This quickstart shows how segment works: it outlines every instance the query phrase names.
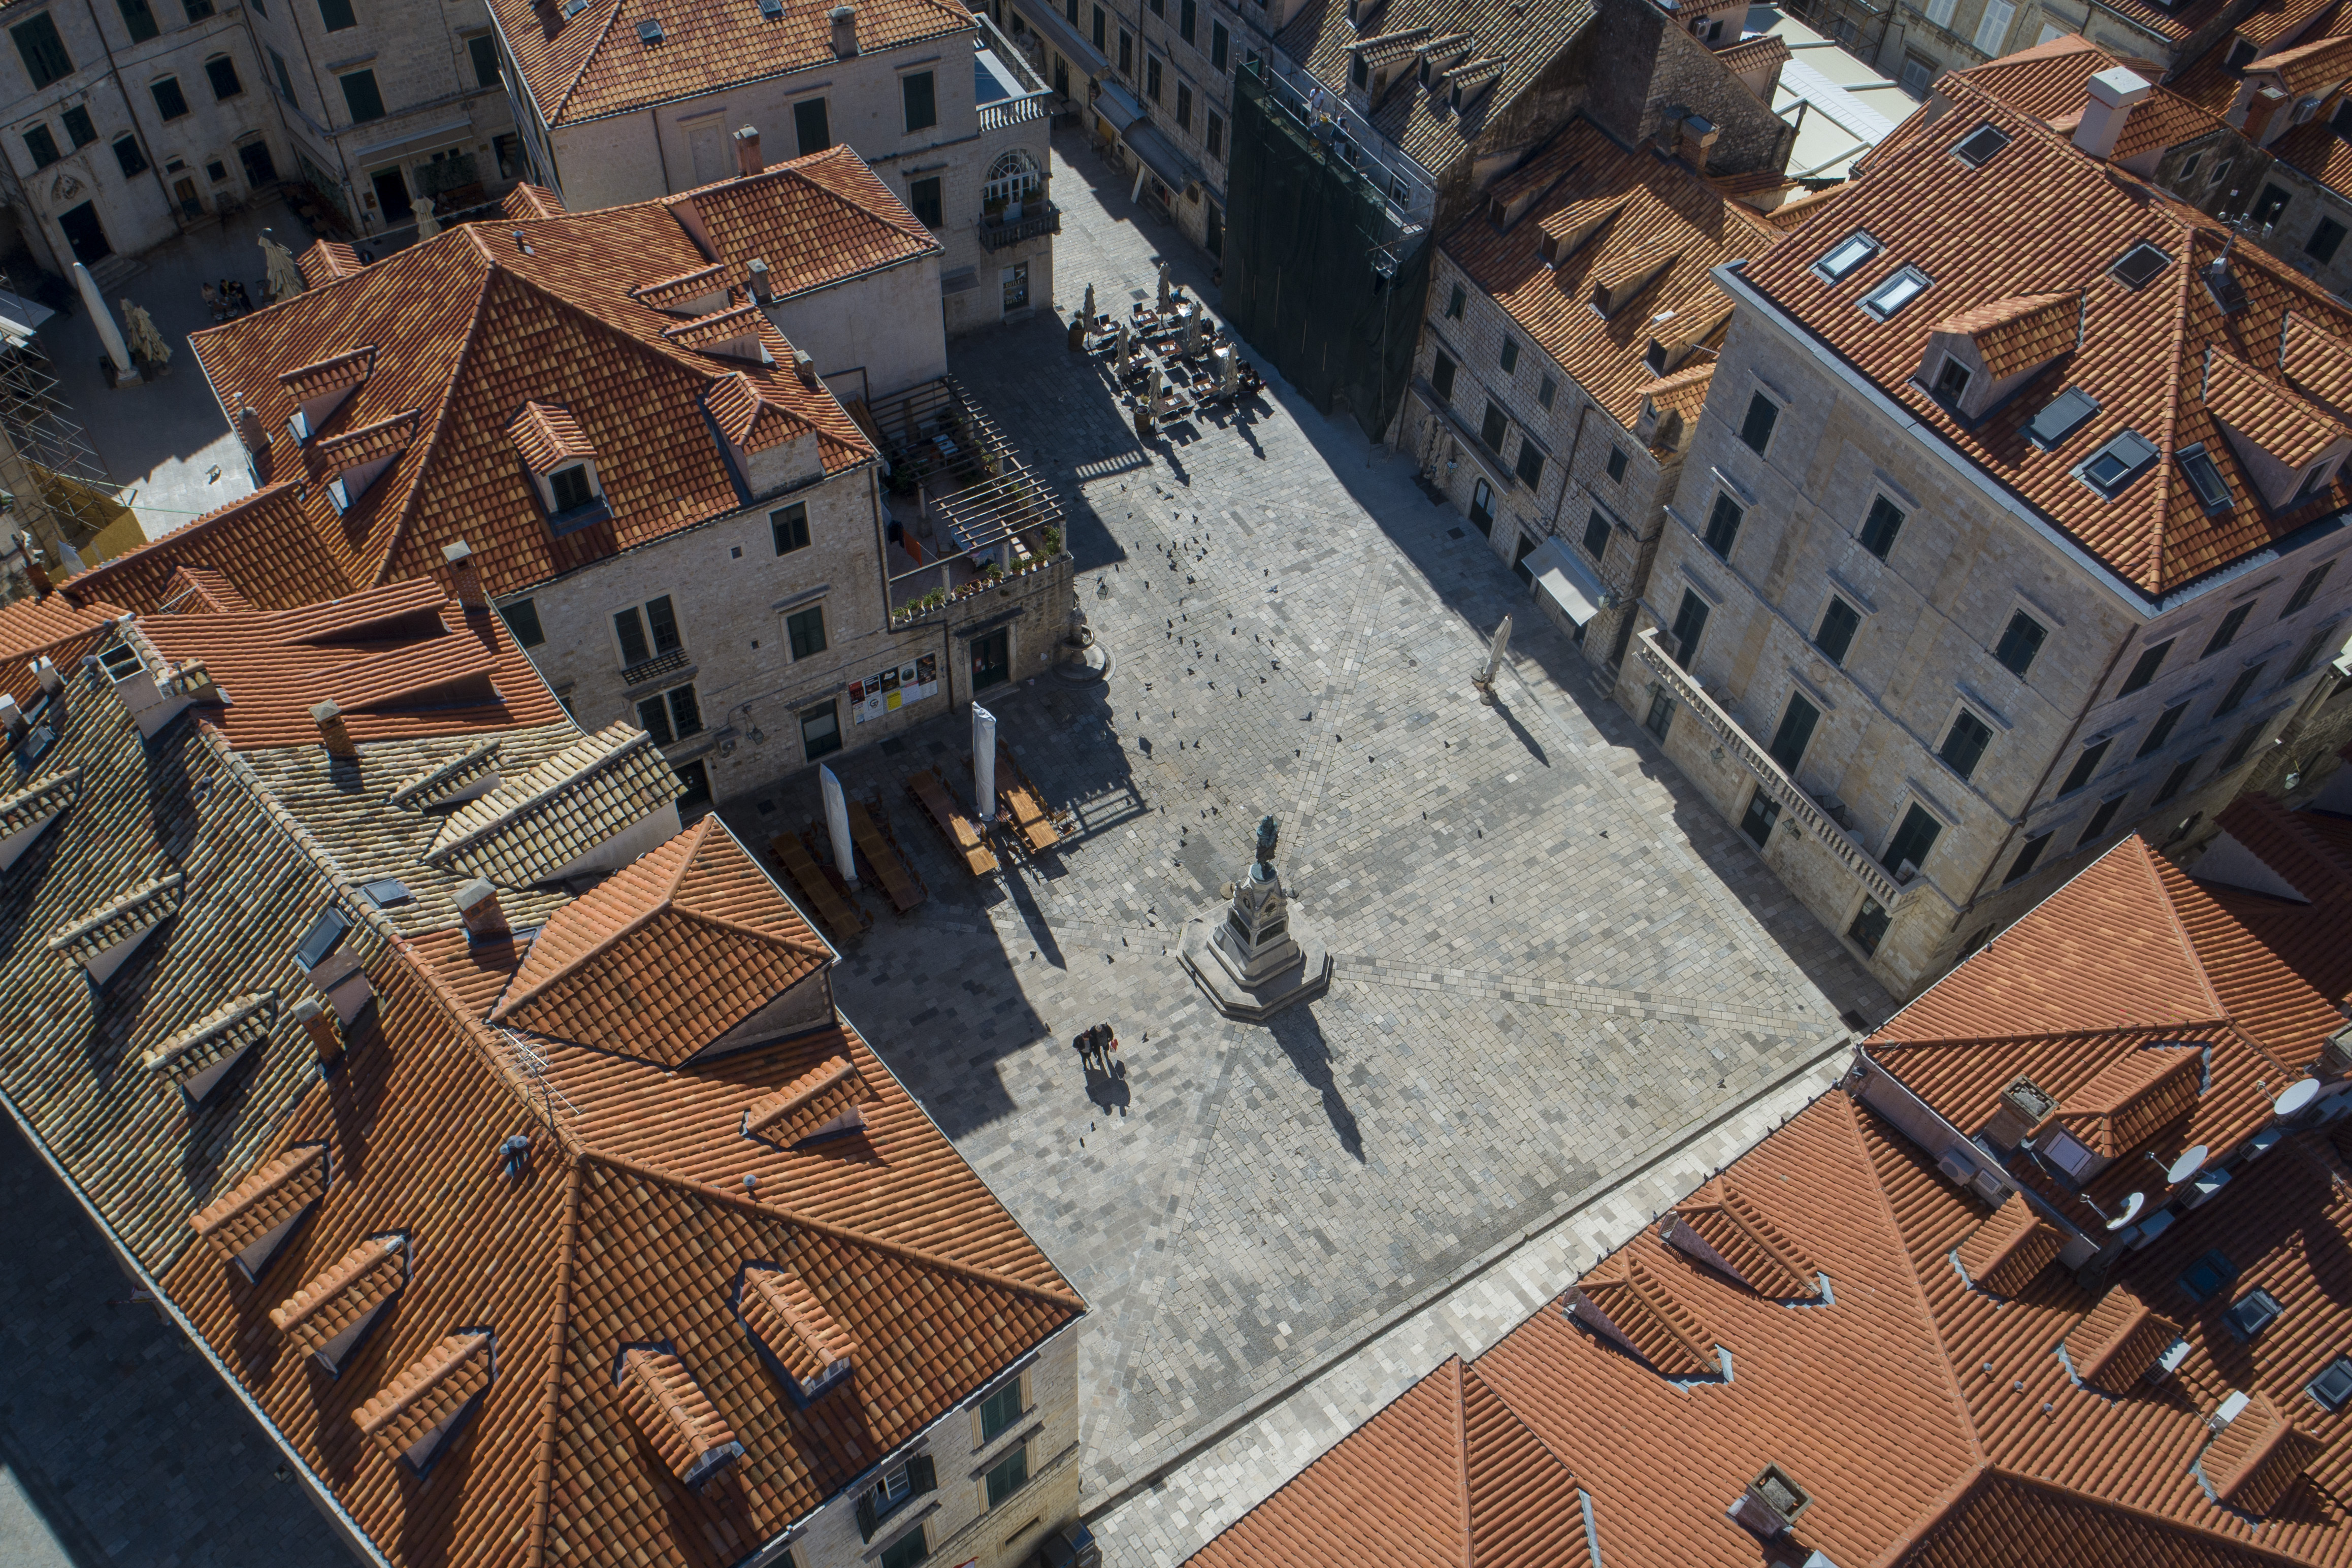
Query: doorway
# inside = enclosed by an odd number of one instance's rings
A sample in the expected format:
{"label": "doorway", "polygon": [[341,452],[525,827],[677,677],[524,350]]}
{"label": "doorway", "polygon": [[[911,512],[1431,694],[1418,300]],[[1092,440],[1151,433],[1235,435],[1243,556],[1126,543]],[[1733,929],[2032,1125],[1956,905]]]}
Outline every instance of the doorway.
{"label": "doorway", "polygon": [[1536,540],[1522,533],[1516,545],[1512,561],[1512,571],[1523,583],[1532,586],[1534,583],[1534,573],[1526,563],[1528,556],[1536,547]]}
{"label": "doorway", "polygon": [[87,265],[94,264],[113,253],[95,211],[94,203],[84,203],[58,215],[58,220],[76,259]]}
{"label": "doorway", "polygon": [[1220,207],[1214,200],[1205,203],[1206,211],[1204,247],[1212,258],[1222,259],[1223,226]]}
{"label": "doorway", "polygon": [[383,222],[388,227],[408,221],[413,216],[414,208],[406,183],[400,168],[395,166],[373,173],[371,176],[372,185],[377,199]]}
{"label": "doorway", "polygon": [[1481,479],[1475,483],[1468,516],[1473,524],[1484,534],[1490,536],[1494,520],[1492,510],[1493,494],[1487,482]]}
{"label": "doorway", "polygon": [[248,187],[257,190],[275,183],[278,177],[268,146],[265,142],[257,141],[240,146],[237,150]]}
{"label": "doorway", "polygon": [[204,211],[202,200],[193,176],[183,175],[173,181],[172,188],[174,201],[184,217],[190,219],[200,217]]}
{"label": "doorway", "polygon": [[971,645],[972,665],[972,689],[977,692],[1009,679],[1009,626],[973,639]]}

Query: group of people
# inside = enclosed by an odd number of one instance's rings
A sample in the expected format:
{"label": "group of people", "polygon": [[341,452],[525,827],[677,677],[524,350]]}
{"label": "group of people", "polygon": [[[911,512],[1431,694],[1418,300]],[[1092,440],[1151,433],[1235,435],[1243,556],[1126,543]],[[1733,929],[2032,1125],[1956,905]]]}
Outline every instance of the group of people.
{"label": "group of people", "polygon": [[215,321],[221,322],[251,312],[255,307],[241,281],[224,279],[217,287],[208,282],[199,284],[205,301]]}
{"label": "group of people", "polygon": [[1109,1023],[1100,1023],[1080,1033],[1074,1038],[1073,1045],[1085,1067],[1109,1076],[1113,1073],[1110,1053],[1118,1050],[1118,1041]]}

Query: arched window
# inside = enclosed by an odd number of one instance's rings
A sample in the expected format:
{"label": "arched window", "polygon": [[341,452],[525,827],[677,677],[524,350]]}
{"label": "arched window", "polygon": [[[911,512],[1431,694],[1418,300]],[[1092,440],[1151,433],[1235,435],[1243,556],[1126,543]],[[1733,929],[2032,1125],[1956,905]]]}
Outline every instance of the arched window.
{"label": "arched window", "polygon": [[983,190],[983,205],[992,209],[1003,204],[1026,201],[1041,195],[1044,176],[1037,163],[1027,151],[1017,147],[1006,151],[992,164]]}

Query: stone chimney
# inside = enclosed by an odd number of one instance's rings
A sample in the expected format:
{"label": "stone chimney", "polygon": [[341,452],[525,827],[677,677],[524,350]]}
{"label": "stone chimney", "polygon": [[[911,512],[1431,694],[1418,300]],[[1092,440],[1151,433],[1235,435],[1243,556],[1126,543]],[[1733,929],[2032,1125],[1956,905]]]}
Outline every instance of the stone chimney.
{"label": "stone chimney", "polygon": [[325,1007],[315,998],[305,998],[295,1005],[294,1013],[309,1036],[316,1059],[323,1066],[331,1064],[342,1054],[343,1044],[338,1015],[331,1009]]}
{"label": "stone chimney", "polygon": [[236,418],[236,427],[241,442],[248,452],[257,454],[267,447],[268,437],[257,409],[248,404],[239,403]]}
{"label": "stone chimney", "polygon": [[1700,174],[1706,174],[1711,148],[1719,138],[1720,132],[1712,122],[1697,115],[1685,117],[1678,126],[1676,154]]}
{"label": "stone chimney", "polygon": [[25,550],[26,575],[37,603],[43,600],[53,591],[53,585],[40,552],[28,546]]}
{"label": "stone chimney", "polygon": [[486,612],[489,607],[480,584],[478,574],[470,547],[465,541],[459,540],[443,547],[450,593],[468,613]]}
{"label": "stone chimney", "polygon": [[30,722],[12,695],[0,691],[0,732],[5,732],[6,744],[12,748],[20,743],[29,731]]}
{"label": "stone chimney", "polygon": [[756,127],[748,124],[732,134],[739,174],[744,177],[757,176],[763,172],[760,136]]}
{"label": "stone chimney", "polygon": [[502,910],[494,888],[487,880],[477,879],[461,887],[453,898],[470,941],[484,942],[501,941],[511,935],[511,928]]}
{"label": "stone chimney", "polygon": [[755,258],[748,263],[749,287],[752,300],[763,306],[773,302],[772,284],[769,267],[762,258]]}
{"label": "stone chimney", "polygon": [[42,655],[30,661],[27,668],[46,694],[55,697],[64,689],[65,679],[47,656]]}
{"label": "stone chimney", "polygon": [[804,387],[814,390],[818,386],[819,377],[814,367],[813,358],[805,351],[794,349],[794,369]]}
{"label": "stone chimney", "polygon": [[2275,86],[2266,85],[2252,92],[2245,103],[2241,129],[2247,141],[2259,148],[2273,139],[2272,128],[2291,101],[2287,95]]}
{"label": "stone chimney", "polygon": [[832,27],[832,44],[836,58],[848,58],[858,55],[856,30],[856,14],[854,5],[845,4],[834,7],[829,13]]}
{"label": "stone chimney", "polygon": [[310,710],[319,727],[324,746],[331,757],[355,761],[357,750],[339,705],[330,700],[315,704]]}
{"label": "stone chimney", "polygon": [[2128,68],[2117,66],[2091,77],[2087,84],[2087,97],[2074,139],[2075,145],[2091,157],[2104,160],[2112,157],[2133,107],[2145,100],[2153,89],[2151,83]]}

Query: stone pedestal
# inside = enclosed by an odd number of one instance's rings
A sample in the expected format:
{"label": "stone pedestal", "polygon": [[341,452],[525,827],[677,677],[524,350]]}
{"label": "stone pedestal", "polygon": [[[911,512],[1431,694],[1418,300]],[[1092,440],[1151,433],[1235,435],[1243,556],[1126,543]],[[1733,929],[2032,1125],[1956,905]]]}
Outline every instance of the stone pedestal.
{"label": "stone pedestal", "polygon": [[1334,968],[1328,951],[1311,924],[1296,919],[1271,862],[1275,838],[1273,821],[1269,817],[1259,827],[1258,858],[1235,887],[1231,905],[1188,921],[1180,938],[1180,960],[1219,1010],[1230,1017],[1260,1023],[1293,1003],[1318,995],[1328,989]]}

